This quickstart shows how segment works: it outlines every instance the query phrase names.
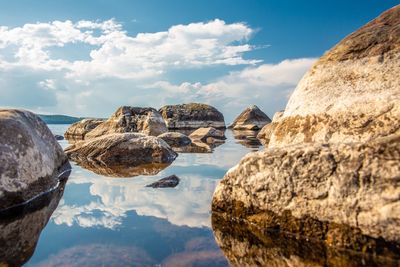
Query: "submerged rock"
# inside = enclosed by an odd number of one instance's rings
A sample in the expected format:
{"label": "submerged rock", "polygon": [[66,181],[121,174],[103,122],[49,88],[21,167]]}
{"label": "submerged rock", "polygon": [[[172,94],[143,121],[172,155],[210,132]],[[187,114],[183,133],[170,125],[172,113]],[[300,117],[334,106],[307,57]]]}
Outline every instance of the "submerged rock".
{"label": "submerged rock", "polygon": [[265,125],[271,122],[271,119],[255,105],[254,105],[245,109],[234,121],[229,127],[235,130],[259,130]]}
{"label": "submerged rock", "polygon": [[195,129],[203,127],[225,128],[224,118],[223,114],[213,107],[205,104],[193,103],[188,104],[174,105],[169,105],[162,107],[159,111],[164,119],[167,125],[168,129]]}
{"label": "submerged rock", "polygon": [[55,140],[61,141],[59,140],[64,140],[64,137],[60,135],[55,135],[53,136],[57,139]]}
{"label": "submerged rock", "polygon": [[104,119],[84,119],[82,120],[72,124],[67,130],[64,135],[66,139],[71,140],[83,140],[87,134],[99,125],[105,121]]}
{"label": "submerged rock", "polygon": [[158,137],[162,139],[172,147],[178,147],[187,146],[191,144],[192,143],[191,139],[187,136],[181,133],[177,132],[169,132],[159,135]]}
{"label": "submerged rock", "polygon": [[110,118],[100,124],[94,129],[88,133],[85,137],[87,139],[101,136],[114,133],[127,133],[134,132],[141,133],[152,136],[157,136],[163,133],[167,132],[166,125],[162,117],[158,111],[152,108],[148,108],[132,107],[124,106],[119,108]]}
{"label": "submerged rock", "polygon": [[193,140],[200,141],[206,143],[214,143],[223,142],[226,138],[223,131],[221,131],[211,127],[207,127],[209,128],[200,128],[191,133],[189,137]]}
{"label": "submerged rock", "polygon": [[54,136],[43,121],[38,117],[29,111],[10,109],[0,109],[0,210],[5,208],[23,203],[51,189],[57,185],[59,176],[65,169],[69,167],[68,159]]}
{"label": "submerged rock", "polygon": [[179,184],[180,180],[176,175],[172,175],[167,177],[166,177],[159,180],[146,186],[146,187],[159,188],[173,188],[177,186]]}
{"label": "submerged rock", "polygon": [[399,33],[400,15],[400,6],[396,6],[346,38],[319,60],[303,78],[290,99],[282,117],[263,128],[264,139],[268,146],[264,151],[249,154],[235,167],[228,171],[215,190],[212,206],[214,212],[255,224],[264,229],[273,228],[322,240],[330,245],[349,247],[341,241],[323,232],[317,234],[307,225],[295,221],[305,219],[315,222],[322,222],[322,226],[339,224],[346,226],[363,235],[391,242],[398,247],[400,243],[400,147],[400,80],[398,76],[400,69],[400,37]]}
{"label": "submerged rock", "polygon": [[135,167],[143,164],[156,163],[171,163],[177,157],[177,153],[174,152],[166,142],[159,138],[137,133],[117,133],[103,136],[78,142],[68,147],[65,151],[69,158],[77,162],[94,161],[106,166],[124,166]]}

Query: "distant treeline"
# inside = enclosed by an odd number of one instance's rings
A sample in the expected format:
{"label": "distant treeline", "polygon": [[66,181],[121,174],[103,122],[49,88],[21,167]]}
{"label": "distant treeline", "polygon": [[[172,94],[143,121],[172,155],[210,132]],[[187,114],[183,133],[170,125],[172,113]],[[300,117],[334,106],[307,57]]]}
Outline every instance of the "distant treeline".
{"label": "distant treeline", "polygon": [[36,114],[47,124],[71,124],[81,120],[85,118],[81,118],[63,115],[50,115]]}

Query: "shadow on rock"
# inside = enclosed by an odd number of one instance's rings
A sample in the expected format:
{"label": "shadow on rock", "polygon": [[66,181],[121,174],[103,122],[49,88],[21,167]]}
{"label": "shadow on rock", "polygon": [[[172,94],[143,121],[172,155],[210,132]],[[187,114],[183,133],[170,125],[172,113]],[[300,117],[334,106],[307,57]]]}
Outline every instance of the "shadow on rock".
{"label": "shadow on rock", "polygon": [[[298,235],[288,234],[277,229],[262,230],[254,225],[227,219],[218,213],[213,213],[212,218],[212,227],[216,241],[232,266],[343,266],[347,267],[364,266],[398,266],[400,259],[396,245],[377,239],[366,236],[357,235],[357,233],[347,233],[348,241],[352,240],[352,234],[358,239],[363,239],[366,246],[362,246],[359,251],[344,249],[338,249],[334,247],[326,245],[326,243],[302,237]],[[364,253],[366,249],[370,253]]]}
{"label": "shadow on rock", "polygon": [[0,266],[20,266],[28,261],[33,254],[37,244],[41,232],[46,225],[53,212],[56,209],[64,191],[66,180],[65,178],[55,189],[45,194],[44,193],[25,205],[18,206],[5,210],[0,211]]}

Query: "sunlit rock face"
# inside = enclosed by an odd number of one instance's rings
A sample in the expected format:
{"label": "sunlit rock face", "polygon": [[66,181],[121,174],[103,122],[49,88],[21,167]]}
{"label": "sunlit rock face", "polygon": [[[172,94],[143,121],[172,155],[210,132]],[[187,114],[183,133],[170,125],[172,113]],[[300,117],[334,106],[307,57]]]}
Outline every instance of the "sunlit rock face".
{"label": "sunlit rock face", "polygon": [[41,119],[32,113],[24,110],[4,109],[0,109],[0,210],[15,205],[21,204],[54,187],[57,183],[59,174],[68,167],[68,159],[52,133]]}
{"label": "sunlit rock face", "polygon": [[249,267],[256,266],[274,266],[278,267],[297,266],[301,267],[318,266],[347,267],[370,266],[396,266],[400,265],[399,248],[391,243],[385,242],[381,239],[375,239],[362,235],[353,229],[344,226],[325,224],[319,221],[305,220],[294,220],[294,226],[307,225],[308,229],[318,231],[325,234],[332,235],[332,234],[348,243],[351,241],[354,247],[359,247],[357,250],[370,253],[362,253],[351,250],[340,250],[326,244],[315,239],[310,239],[306,240],[300,236],[286,234],[275,230],[267,231],[259,228],[253,224],[246,224],[229,220],[225,218],[213,215],[212,220],[212,226],[217,244],[218,244],[227,258],[231,266]]}
{"label": "sunlit rock face", "polygon": [[136,133],[121,133],[119,134],[111,134],[91,139],[78,142],[65,149],[65,151],[69,158],[79,163],[82,162],[93,162],[93,166],[118,167],[136,167],[144,164],[159,163],[165,164],[170,163],[177,157],[177,153],[172,150],[166,142],[159,138]]}
{"label": "sunlit rock face", "polygon": [[141,133],[152,136],[157,136],[163,133],[167,132],[167,128],[163,118],[159,112],[153,108],[130,107],[126,106],[119,107],[115,113],[113,113],[109,119],[100,124],[91,131],[85,135],[85,139],[97,137],[113,133],[123,133],[136,132]]}
{"label": "sunlit rock face", "polygon": [[66,139],[71,140],[82,140],[84,139],[86,134],[87,134],[99,125],[105,121],[104,119],[84,119],[82,120],[72,124],[67,130],[64,135]]}
{"label": "sunlit rock face", "polygon": [[[230,170],[216,188],[212,205],[214,212],[224,214],[229,217],[236,217],[266,228],[273,227],[304,235],[313,234],[303,225],[292,227],[284,215],[288,213],[296,219],[310,218],[317,221],[346,225],[372,238],[380,238],[400,244],[400,131],[400,80],[398,74],[400,70],[400,6],[396,6],[346,38],[319,60],[302,80],[291,97],[283,115],[274,122],[264,127],[264,141],[267,147],[265,151],[249,154],[235,167]],[[315,237],[335,246],[347,246],[338,240],[325,235]]]}
{"label": "sunlit rock face", "polygon": [[[29,260],[34,252],[42,229],[44,228],[53,212],[56,208],[63,194],[65,183],[61,182],[54,190],[42,195],[26,205],[10,210],[0,212],[0,265],[5,266],[20,266]],[[68,175],[65,175],[64,179],[66,179]]]}
{"label": "sunlit rock face", "polygon": [[203,127],[225,128],[224,118],[223,114],[213,107],[205,104],[193,103],[188,104],[174,105],[169,105],[162,107],[159,111],[164,119],[167,125],[168,129],[195,129]]}
{"label": "sunlit rock face", "polygon": [[255,105],[254,105],[245,109],[234,121],[229,127],[235,130],[259,130],[265,125],[271,122],[271,119],[262,111]]}

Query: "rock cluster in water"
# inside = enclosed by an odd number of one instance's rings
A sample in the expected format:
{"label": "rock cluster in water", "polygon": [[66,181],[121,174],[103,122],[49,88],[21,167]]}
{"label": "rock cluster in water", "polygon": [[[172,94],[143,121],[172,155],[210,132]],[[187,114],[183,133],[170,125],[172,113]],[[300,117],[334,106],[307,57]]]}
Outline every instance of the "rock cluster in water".
{"label": "rock cluster in water", "polygon": [[[265,229],[278,229],[319,239],[329,244],[364,251],[369,242],[362,243],[357,247],[348,247],[340,237],[347,236],[347,241],[352,239],[347,229],[374,238],[386,240],[398,245],[400,241],[400,85],[400,6],[396,6],[347,37],[322,57],[301,80],[290,99],[284,112],[275,116],[271,124],[265,125],[259,136],[266,147],[264,151],[249,154],[235,167],[230,170],[216,188],[212,203],[214,213],[242,220]],[[334,231],[329,231],[334,225],[344,225]]]}

